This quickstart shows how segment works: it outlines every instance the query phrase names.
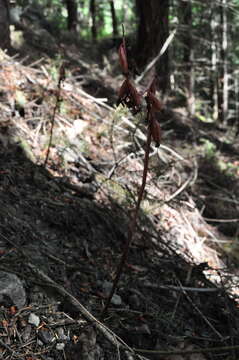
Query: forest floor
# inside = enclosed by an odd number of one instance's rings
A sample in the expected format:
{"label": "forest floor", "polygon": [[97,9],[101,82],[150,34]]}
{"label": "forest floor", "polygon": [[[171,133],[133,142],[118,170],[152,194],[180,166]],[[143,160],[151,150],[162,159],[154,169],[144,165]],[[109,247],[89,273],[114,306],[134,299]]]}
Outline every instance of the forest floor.
{"label": "forest floor", "polygon": [[[107,52],[107,41],[93,48],[91,44],[62,46],[66,63],[66,77],[60,89],[60,105],[56,108],[59,71],[62,58],[51,59],[46,53],[31,47],[24,51],[27,56],[9,57],[1,51],[0,78],[1,98],[0,147],[0,279],[13,274],[17,275],[19,288],[16,296],[16,278],[12,279],[12,286],[1,283],[0,300],[1,333],[0,344],[1,357],[5,359],[158,359],[170,360],[239,359],[238,267],[239,257],[238,239],[239,203],[239,142],[235,140],[233,130],[207,122],[199,116],[188,118],[184,108],[179,106],[176,98],[167,99],[159,118],[163,132],[162,146],[150,150],[150,167],[145,194],[128,259],[117,289],[105,318],[101,320],[101,313],[110,290],[127,236],[130,213],[135,204],[142,177],[146,127],[141,115],[135,118],[123,107],[115,108],[118,89],[122,81],[115,49]],[[54,110],[56,110],[52,144],[49,159],[45,167],[45,162]]]}

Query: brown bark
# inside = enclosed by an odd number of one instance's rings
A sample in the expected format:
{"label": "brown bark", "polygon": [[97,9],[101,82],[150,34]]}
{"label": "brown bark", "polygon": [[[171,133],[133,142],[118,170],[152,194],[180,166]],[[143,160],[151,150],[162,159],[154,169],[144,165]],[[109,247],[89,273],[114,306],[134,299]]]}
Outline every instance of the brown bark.
{"label": "brown bark", "polygon": [[77,29],[77,5],[75,0],[65,0],[68,14],[67,23],[68,30],[71,31],[75,32]]}
{"label": "brown bark", "polygon": [[8,0],[0,0],[0,49],[1,47],[4,51],[6,49],[10,49],[10,39],[9,20],[9,4]]}
{"label": "brown bark", "polygon": [[[137,65],[142,68],[144,66],[157,55],[165,42],[169,34],[168,25],[169,0],[147,0],[149,1],[141,0],[136,0],[136,7],[138,14],[139,21],[137,39]],[[159,80],[159,85],[164,93],[168,87],[169,81],[169,64],[168,49],[159,60],[156,66],[156,69]]]}
{"label": "brown bark", "polygon": [[97,35],[96,18],[96,5],[95,0],[90,0],[90,10],[92,22],[91,29],[92,35],[92,39],[95,40],[97,39]]}
{"label": "brown bark", "polygon": [[114,0],[109,0],[110,4],[111,14],[112,20],[113,36],[116,37],[118,36],[118,27],[116,14],[114,4]]}

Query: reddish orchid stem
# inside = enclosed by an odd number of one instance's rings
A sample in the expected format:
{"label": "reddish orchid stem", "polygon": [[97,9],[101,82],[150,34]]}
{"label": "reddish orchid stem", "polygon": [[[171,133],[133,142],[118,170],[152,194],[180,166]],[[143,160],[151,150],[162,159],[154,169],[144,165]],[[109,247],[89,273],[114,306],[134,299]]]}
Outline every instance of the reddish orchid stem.
{"label": "reddish orchid stem", "polygon": [[140,206],[143,196],[146,184],[148,169],[149,158],[151,139],[151,133],[150,112],[150,108],[148,104],[147,113],[147,121],[148,125],[147,132],[147,138],[145,151],[144,162],[144,167],[143,171],[142,182],[139,191],[136,205],[131,218],[128,229],[128,235],[124,250],[122,254],[120,262],[117,269],[116,274],[111,291],[108,297],[104,308],[101,314],[101,319],[103,319],[111,302],[113,296],[123,271],[123,268],[127,259],[131,243],[135,232],[137,219]]}

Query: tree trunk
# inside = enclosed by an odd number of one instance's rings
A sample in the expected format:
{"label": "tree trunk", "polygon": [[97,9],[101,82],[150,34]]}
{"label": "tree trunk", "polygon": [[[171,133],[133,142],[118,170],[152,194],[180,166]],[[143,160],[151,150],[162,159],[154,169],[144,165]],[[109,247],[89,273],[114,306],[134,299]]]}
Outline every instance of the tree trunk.
{"label": "tree trunk", "polygon": [[4,51],[6,49],[10,49],[10,39],[9,20],[9,4],[8,0],[0,0],[0,49],[1,47]]}
{"label": "tree trunk", "polygon": [[68,14],[67,23],[68,30],[71,31],[76,32],[77,28],[77,4],[75,0],[65,0]]}
{"label": "tree trunk", "polygon": [[213,120],[217,121],[219,116],[218,101],[218,64],[217,57],[216,34],[217,25],[216,17],[216,13],[215,9],[214,4],[211,4],[211,19],[210,23],[211,33],[211,82],[211,89],[212,111],[212,116]]}
{"label": "tree trunk", "polygon": [[239,133],[239,79],[238,81],[239,75],[239,71],[237,70],[235,70],[233,76],[234,80],[234,84],[235,102],[235,110],[236,128],[236,137]]}
{"label": "tree trunk", "polygon": [[111,14],[112,20],[113,36],[116,37],[118,36],[118,27],[116,14],[114,4],[114,0],[109,0],[110,4]]}
{"label": "tree trunk", "polygon": [[92,38],[94,41],[97,39],[97,35],[96,18],[96,7],[95,0],[90,0],[90,9],[92,24],[91,26]]}
{"label": "tree trunk", "polygon": [[186,97],[186,105],[190,116],[194,115],[195,111],[195,102],[194,89],[195,81],[193,64],[194,56],[193,46],[192,31],[192,0],[180,0],[180,8],[182,16],[181,15],[182,35],[183,58],[184,72],[185,85]]}
{"label": "tree trunk", "polygon": [[[137,39],[137,65],[141,68],[144,66],[157,55],[168,37],[168,22],[169,4],[169,0],[136,0],[136,8],[138,13],[139,21]],[[169,64],[168,51],[166,51],[159,60],[156,69],[159,80],[160,89],[165,92],[169,84]]]}
{"label": "tree trunk", "polygon": [[228,85],[228,66],[227,62],[228,60],[227,56],[228,50],[228,38],[227,40],[228,35],[227,14],[227,0],[221,0],[221,16],[222,38],[221,54],[222,62],[222,94],[221,115],[221,120],[225,123],[226,123],[228,116],[228,90],[229,92]]}

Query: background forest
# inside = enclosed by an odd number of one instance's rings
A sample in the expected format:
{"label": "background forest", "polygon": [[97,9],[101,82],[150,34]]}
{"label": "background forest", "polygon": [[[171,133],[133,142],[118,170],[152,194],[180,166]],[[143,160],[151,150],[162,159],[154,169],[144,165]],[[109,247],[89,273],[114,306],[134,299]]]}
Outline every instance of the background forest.
{"label": "background forest", "polygon": [[[238,2],[234,0],[207,1],[188,1],[184,0],[172,1],[167,0],[146,2],[140,1],[101,0],[81,1],[74,0],[56,1],[29,1],[19,0],[10,2],[10,14],[11,22],[19,25],[20,19],[40,22],[42,27],[54,35],[63,35],[67,29],[77,36],[77,41],[86,40],[99,41],[104,38],[117,39],[121,34],[121,23],[125,26],[127,36],[130,37],[134,60],[139,71],[158,55],[163,45],[170,35],[175,34],[172,44],[156,62],[156,71],[159,78],[159,88],[165,94],[178,94],[190,115],[198,114],[207,122],[219,121],[230,125],[238,123],[238,37]],[[6,41],[3,35],[2,43]],[[118,43],[112,41],[112,46]],[[7,29],[3,29],[3,34]]]}
{"label": "background forest", "polygon": [[[178,360],[237,360],[239,356],[238,268],[239,256],[239,43],[238,35],[239,0],[0,0],[0,316],[0,357],[4,359],[48,360],[149,359]],[[105,310],[122,258],[126,254],[123,269],[112,298]],[[144,184],[146,162],[148,166],[147,180]],[[154,135],[150,144],[148,128]],[[128,60],[128,75],[125,54]]]}

